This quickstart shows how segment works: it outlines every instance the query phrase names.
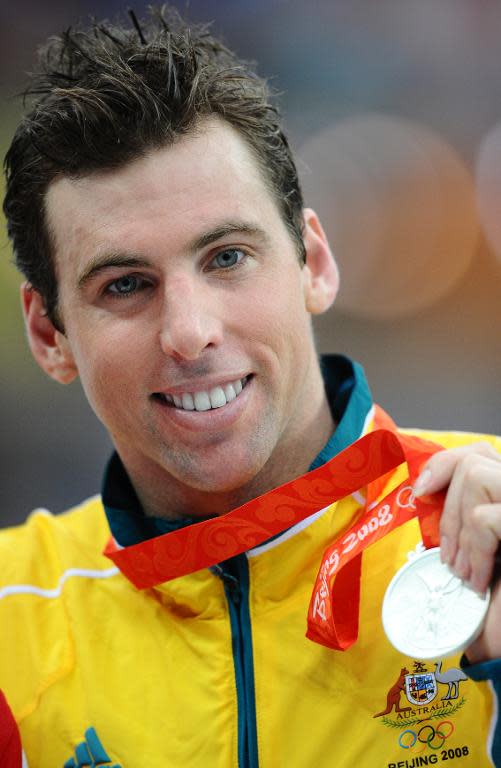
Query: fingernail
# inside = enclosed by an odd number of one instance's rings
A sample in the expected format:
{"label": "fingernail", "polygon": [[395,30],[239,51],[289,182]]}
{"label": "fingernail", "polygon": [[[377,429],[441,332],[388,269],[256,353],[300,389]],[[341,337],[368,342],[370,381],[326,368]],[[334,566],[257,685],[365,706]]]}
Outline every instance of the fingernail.
{"label": "fingernail", "polygon": [[419,476],[414,486],[414,496],[420,496],[424,494],[431,479],[432,474],[430,469],[425,469]]}
{"label": "fingernail", "polygon": [[450,564],[450,545],[447,536],[442,535],[440,541],[440,554],[442,563]]}

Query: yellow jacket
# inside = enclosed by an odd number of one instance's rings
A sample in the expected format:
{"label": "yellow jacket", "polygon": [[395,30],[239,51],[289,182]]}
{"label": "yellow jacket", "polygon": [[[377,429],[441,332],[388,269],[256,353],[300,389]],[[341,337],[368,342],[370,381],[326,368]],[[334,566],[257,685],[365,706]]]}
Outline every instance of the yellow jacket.
{"label": "yellow jacket", "polygon": [[[381,604],[386,586],[421,538],[415,520],[398,528],[364,553],[359,641],[345,653],[332,651],[305,638],[307,608],[323,551],[350,523],[361,507],[357,498],[348,497],[240,558],[234,587],[206,569],[145,591],[138,591],[102,554],[110,532],[101,500],[97,496],[65,514],[54,517],[45,511],[34,512],[26,524],[0,533],[0,683],[18,723],[30,768],[72,768],[89,764],[129,768],[255,768],[413,768],[447,761],[452,766],[482,768],[493,764],[488,756],[496,719],[492,685],[463,678],[458,658],[444,660],[440,667],[401,656],[386,640],[381,623]],[[448,447],[471,442],[472,435],[460,433],[413,432]],[[435,681],[420,704],[406,688],[405,681],[427,674]],[[487,438],[501,451],[499,438]],[[405,477],[399,468],[392,482]]]}

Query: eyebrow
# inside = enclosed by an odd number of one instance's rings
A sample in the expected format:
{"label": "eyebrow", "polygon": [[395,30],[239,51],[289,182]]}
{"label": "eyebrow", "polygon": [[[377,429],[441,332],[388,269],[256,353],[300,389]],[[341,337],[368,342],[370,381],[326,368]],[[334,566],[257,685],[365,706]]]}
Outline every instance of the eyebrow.
{"label": "eyebrow", "polygon": [[222,224],[196,238],[189,246],[189,251],[193,252],[200,250],[217,241],[229,235],[236,234],[241,234],[250,236],[261,241],[266,244],[270,244],[270,239],[264,230],[257,226],[251,225],[244,221],[236,220],[222,223]]}
{"label": "eyebrow", "polygon": [[137,256],[129,255],[118,253],[107,253],[96,256],[92,259],[78,279],[77,285],[80,290],[100,273],[108,268],[119,267],[147,267],[152,265],[147,259]]}
{"label": "eyebrow", "polygon": [[[225,222],[195,238],[188,246],[188,252],[194,253],[230,235],[239,234],[250,236],[266,245],[270,244],[270,238],[263,229],[243,221],[236,220]],[[81,290],[101,272],[109,268],[146,267],[152,267],[151,262],[143,257],[117,252],[99,254],[92,259],[78,279],[77,286]]]}

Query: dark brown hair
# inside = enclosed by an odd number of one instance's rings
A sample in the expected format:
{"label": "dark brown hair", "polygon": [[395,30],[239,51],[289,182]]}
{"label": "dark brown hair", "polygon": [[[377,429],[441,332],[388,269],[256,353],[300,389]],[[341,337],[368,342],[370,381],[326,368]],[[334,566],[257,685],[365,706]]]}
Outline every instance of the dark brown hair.
{"label": "dark brown hair", "polygon": [[61,329],[57,314],[58,294],[51,237],[45,222],[44,200],[48,184],[58,176],[78,177],[100,170],[120,167],[150,149],[168,144],[193,129],[203,117],[217,114],[238,130],[252,150],[264,177],[275,198],[284,222],[297,243],[300,256],[304,261],[302,198],[295,165],[276,107],[272,104],[267,83],[255,74],[250,64],[243,61],[210,34],[208,26],[186,24],[173,8],[151,8],[149,19],[139,22],[131,13],[132,25],[93,21],[89,28],[77,27],[50,39],[41,50],[37,70],[31,77],[25,96],[35,100],[19,126],[5,159],[7,186],[4,208],[17,264],[29,282],[43,297],[47,314],[55,325]]}

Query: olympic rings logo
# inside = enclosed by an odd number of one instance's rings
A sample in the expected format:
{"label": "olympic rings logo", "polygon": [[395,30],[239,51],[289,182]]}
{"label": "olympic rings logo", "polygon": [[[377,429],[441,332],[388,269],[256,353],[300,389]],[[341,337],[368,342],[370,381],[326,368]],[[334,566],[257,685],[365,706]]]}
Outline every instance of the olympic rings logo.
{"label": "olympic rings logo", "polygon": [[453,722],[446,720],[442,720],[436,727],[430,723],[426,723],[426,721],[420,721],[423,723],[417,732],[411,729],[404,730],[400,735],[398,742],[400,747],[419,753],[423,752],[428,747],[434,750],[438,750],[442,748],[446,740],[451,736],[455,729]]}

